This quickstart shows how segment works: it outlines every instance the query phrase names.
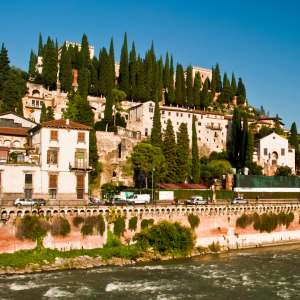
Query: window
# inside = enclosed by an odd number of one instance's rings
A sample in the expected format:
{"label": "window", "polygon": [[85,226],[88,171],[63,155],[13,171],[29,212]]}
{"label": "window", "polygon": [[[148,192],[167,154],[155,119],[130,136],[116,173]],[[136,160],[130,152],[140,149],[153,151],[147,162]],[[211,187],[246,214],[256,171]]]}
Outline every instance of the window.
{"label": "window", "polygon": [[164,119],[164,124],[166,124],[166,121]]}
{"label": "window", "polygon": [[58,182],[58,175],[54,175],[50,174],[49,177],[49,188],[57,188]]}
{"label": "window", "polygon": [[32,106],[36,105],[35,104],[35,100],[32,100]]}
{"label": "window", "polygon": [[190,118],[190,114],[188,114],[188,118]]}
{"label": "window", "polygon": [[265,149],[264,147],[264,155],[267,156],[267,152],[268,152],[266,147]]}
{"label": "window", "polygon": [[77,199],[83,199],[84,193],[84,182],[85,176],[83,175],[77,175]]}
{"label": "window", "polygon": [[225,125],[225,128],[228,128],[228,125]]}
{"label": "window", "polygon": [[200,142],[201,140],[201,138],[197,138],[199,139]]}
{"label": "window", "polygon": [[49,189],[49,199],[56,199],[56,189]]}
{"label": "window", "polygon": [[78,142],[85,142],[85,132],[78,132]]}
{"label": "window", "polygon": [[50,133],[50,140],[58,140],[58,131],[55,131],[51,130]]}
{"label": "window", "polygon": [[25,174],[25,187],[29,187],[27,186],[31,187],[32,185],[32,174]]}
{"label": "window", "polygon": [[201,130],[197,131],[200,133],[201,133]]}
{"label": "window", "polygon": [[179,122],[177,122],[177,125],[179,125]]}
{"label": "window", "polygon": [[65,108],[61,108],[61,112],[64,112],[65,110]]}
{"label": "window", "polygon": [[162,115],[166,114],[165,113],[165,111],[162,111]]}
{"label": "window", "polygon": [[281,156],[285,156],[285,149],[283,147],[281,150]]}
{"label": "window", "polygon": [[171,112],[168,112],[168,116],[171,116]]}
{"label": "window", "polygon": [[32,197],[32,189],[25,189],[25,198],[31,199]]}
{"label": "window", "polygon": [[198,122],[198,126],[201,126],[201,122]]}
{"label": "window", "polygon": [[153,107],[149,107],[149,112],[153,113]]}
{"label": "window", "polygon": [[77,162],[78,167],[83,167],[84,165],[84,152],[78,152],[78,156],[76,157],[78,157]]}
{"label": "window", "polygon": [[181,113],[181,117],[183,117],[183,113]]}
{"label": "window", "polygon": [[24,162],[24,158],[23,154],[17,154],[17,162]]}
{"label": "window", "polygon": [[148,136],[148,128],[145,128],[145,136]]}
{"label": "window", "polygon": [[48,150],[47,153],[47,164],[57,164],[57,157],[58,151],[56,150]]}
{"label": "window", "polygon": [[179,115],[179,113],[176,113],[177,118]]}

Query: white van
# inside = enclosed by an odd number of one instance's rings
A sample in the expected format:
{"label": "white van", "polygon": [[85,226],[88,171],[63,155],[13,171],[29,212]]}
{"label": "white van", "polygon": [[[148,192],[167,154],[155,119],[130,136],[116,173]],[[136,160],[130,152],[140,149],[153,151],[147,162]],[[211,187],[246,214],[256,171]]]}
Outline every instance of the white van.
{"label": "white van", "polygon": [[149,204],[150,202],[150,194],[139,194],[137,195],[132,195],[128,198],[127,199],[131,201],[132,204]]}

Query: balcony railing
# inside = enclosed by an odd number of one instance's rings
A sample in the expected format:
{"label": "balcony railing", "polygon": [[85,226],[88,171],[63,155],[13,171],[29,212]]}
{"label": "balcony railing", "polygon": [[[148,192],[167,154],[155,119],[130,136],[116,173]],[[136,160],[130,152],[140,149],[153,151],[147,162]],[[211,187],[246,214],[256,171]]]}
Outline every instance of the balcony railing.
{"label": "balcony railing", "polygon": [[221,130],[224,128],[220,126],[208,125],[206,125],[207,130],[208,129],[215,130]]}

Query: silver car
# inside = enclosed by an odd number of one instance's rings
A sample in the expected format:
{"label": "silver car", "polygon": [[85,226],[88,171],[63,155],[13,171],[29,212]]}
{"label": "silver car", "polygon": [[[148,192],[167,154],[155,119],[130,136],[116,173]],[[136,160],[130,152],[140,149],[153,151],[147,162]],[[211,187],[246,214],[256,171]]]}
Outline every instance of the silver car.
{"label": "silver car", "polygon": [[190,199],[184,201],[184,204],[189,205],[206,205],[208,204],[208,200],[203,200],[203,198],[202,197],[198,197],[194,196],[195,197],[190,197]]}
{"label": "silver car", "polygon": [[18,198],[14,201],[13,205],[20,207],[21,206],[38,206],[38,202],[34,200],[25,198]]}
{"label": "silver car", "polygon": [[247,200],[240,198],[234,198],[231,200],[231,204],[248,204],[248,200]]}

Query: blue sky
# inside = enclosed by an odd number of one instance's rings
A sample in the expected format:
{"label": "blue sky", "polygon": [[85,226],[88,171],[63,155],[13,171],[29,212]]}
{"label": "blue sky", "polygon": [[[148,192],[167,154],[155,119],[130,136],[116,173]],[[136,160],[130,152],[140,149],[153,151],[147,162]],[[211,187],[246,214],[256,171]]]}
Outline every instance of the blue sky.
{"label": "blue sky", "polygon": [[167,51],[173,54],[175,65],[178,61],[185,67],[190,64],[201,67],[210,68],[218,62],[223,76],[225,70],[231,79],[231,72],[235,73],[236,79],[241,76],[246,87],[249,104],[258,107],[262,104],[272,117],[278,113],[289,130],[295,120],[300,133],[300,120],[298,123],[298,113],[300,106],[299,72],[300,62],[300,20],[299,15],[300,1],[178,1],[118,1],[68,1],[38,1],[2,0],[0,18],[1,19],[0,42],[4,42],[12,64],[27,71],[31,47],[37,53],[39,32],[41,32],[45,43],[49,35],[53,39],[57,38],[60,46],[65,40],[80,42],[83,34],[86,33],[90,44],[95,46],[95,55],[98,56],[101,47],[109,48],[110,38],[114,37],[115,57],[118,62],[125,32],[127,31],[129,48],[135,42],[137,52],[143,56],[153,40],[156,56],[162,55],[164,60]]}

